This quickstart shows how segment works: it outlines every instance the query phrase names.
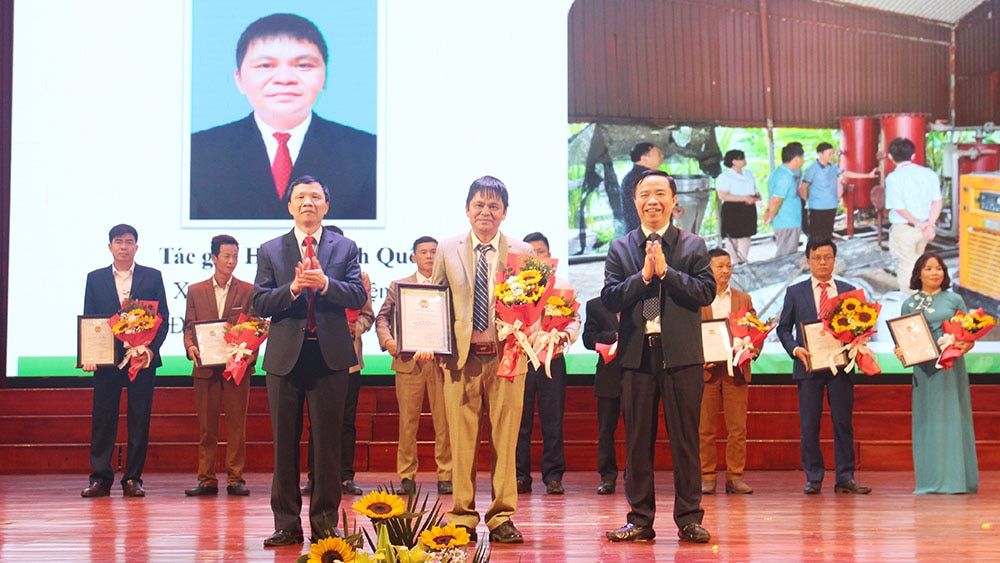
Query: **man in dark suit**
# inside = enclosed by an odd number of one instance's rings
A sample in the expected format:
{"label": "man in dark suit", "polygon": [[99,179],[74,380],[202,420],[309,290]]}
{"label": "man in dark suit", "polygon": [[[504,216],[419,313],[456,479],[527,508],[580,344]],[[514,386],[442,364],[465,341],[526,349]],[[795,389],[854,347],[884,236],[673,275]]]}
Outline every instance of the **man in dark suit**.
{"label": "man in dark suit", "polygon": [[638,228],[640,224],[639,215],[634,202],[634,193],[637,184],[645,172],[659,168],[665,158],[660,149],[652,143],[646,142],[640,142],[634,146],[630,152],[630,158],[633,163],[633,168],[623,177],[621,194],[626,233]]}
{"label": "man in dark suit", "polygon": [[829,239],[819,240],[809,239],[805,253],[812,274],[809,279],[790,286],[786,292],[777,330],[778,336],[787,353],[794,359],[793,376],[797,386],[800,416],[800,450],[803,467],[807,479],[804,494],[820,494],[825,467],[820,444],[820,428],[824,390],[827,394],[833,428],[836,477],[835,492],[861,494],[870,494],[871,488],[859,484],[854,480],[855,463],[852,415],[854,399],[854,375],[839,368],[834,372],[828,369],[809,372],[807,368],[810,352],[804,347],[800,323],[815,321],[819,318],[820,304],[835,295],[855,289],[853,285],[832,278],[836,257],[836,245]]}
{"label": "man in dark suit", "polygon": [[[615,433],[621,413],[621,369],[616,355],[608,364],[599,354],[594,381],[594,394],[597,398],[597,414],[599,438],[598,451],[598,471],[601,477],[601,483],[597,490],[600,495],[615,494],[618,473],[615,444]],[[618,316],[606,308],[599,296],[586,302],[586,317],[583,335],[584,347],[595,351],[597,344],[614,344],[618,339]]]}
{"label": "man in dark suit", "polygon": [[[128,435],[126,467],[121,483],[125,497],[145,497],[141,476],[147,453],[151,412],[156,368],[162,365],[159,350],[167,335],[169,326],[169,313],[161,273],[156,269],[140,266],[134,262],[138,236],[135,228],[126,224],[118,224],[109,231],[109,248],[113,257],[113,265],[88,273],[85,293],[84,314],[110,317],[118,312],[124,298],[158,302],[158,313],[163,320],[148,348],[145,366],[130,382],[127,362],[123,368],[115,366],[99,367],[93,364],[83,364],[83,371],[94,373],[94,382],[90,459],[93,470],[89,478],[90,485],[80,493],[84,497],[103,497],[109,495],[114,476],[111,461],[116,440],[122,388],[127,388],[128,411],[127,424]],[[123,343],[115,339],[115,361],[121,361],[125,354]]]}
{"label": "man in dark suit", "polygon": [[236,53],[235,83],[254,109],[247,118],[193,134],[191,142],[190,219],[283,219],[287,213],[284,195],[289,179],[308,175],[318,178],[326,185],[336,201],[351,202],[332,211],[331,219],[376,219],[376,139],[374,135],[323,119],[311,111],[326,83],[327,45],[321,33],[311,21],[293,14],[272,14],[250,24],[239,38]]}
{"label": "man in dark suit", "polygon": [[274,514],[275,532],[264,540],[265,547],[291,545],[304,541],[299,513],[303,502],[298,487],[300,448],[304,402],[308,400],[310,431],[318,447],[314,453],[314,475],[309,514],[314,541],[335,534],[341,495],[340,479],[341,430],[348,371],[357,361],[345,309],[360,309],[368,298],[361,278],[357,247],[353,241],[322,228],[321,222],[330,205],[329,190],[315,178],[306,176],[293,181],[289,188],[288,212],[295,218],[295,227],[288,233],[260,246],[253,304],[258,313],[272,318],[264,365],[274,440],[274,473],[272,481],[271,507]]}
{"label": "man in dark suit", "polygon": [[698,423],[704,386],[700,308],[710,304],[715,296],[715,283],[705,242],[696,235],[682,231],[669,223],[676,201],[676,183],[667,173],[652,169],[643,175],[636,187],[634,201],[642,226],[613,241],[607,255],[602,300],[609,311],[620,312],[618,356],[623,370],[622,401],[626,433],[626,459],[625,488],[631,507],[626,525],[605,535],[612,541],[644,541],[654,539],[655,494],[653,473],[658,404],[662,398],[673,466],[675,497],[673,516],[682,542],[706,543],[711,537],[702,525]]}
{"label": "man in dark suit", "polygon": [[184,340],[188,358],[195,362],[192,373],[194,399],[199,422],[198,475],[199,483],[194,487],[184,491],[187,496],[218,495],[218,481],[215,473],[219,422],[222,406],[225,412],[227,444],[226,449],[227,491],[229,495],[246,496],[250,493],[243,478],[243,470],[246,459],[246,440],[245,425],[251,377],[256,359],[247,359],[251,363],[239,384],[223,376],[224,365],[203,366],[195,337],[194,322],[224,319],[235,325],[241,314],[250,314],[255,286],[232,276],[239,261],[239,247],[236,239],[228,235],[216,235],[211,242],[211,259],[216,270],[211,278],[191,285],[188,290],[184,334]]}

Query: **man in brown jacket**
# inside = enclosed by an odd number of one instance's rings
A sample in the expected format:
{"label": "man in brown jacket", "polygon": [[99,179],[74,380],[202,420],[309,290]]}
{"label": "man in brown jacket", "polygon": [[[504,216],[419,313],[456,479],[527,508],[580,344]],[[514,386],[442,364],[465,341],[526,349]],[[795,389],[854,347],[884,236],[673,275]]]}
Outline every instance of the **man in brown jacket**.
{"label": "man in brown jacket", "polygon": [[[742,480],[746,459],[746,431],[748,383],[751,379],[751,369],[748,363],[742,371],[734,366],[733,375],[729,375],[726,364],[706,363],[704,371],[705,385],[702,403],[699,429],[700,437],[700,455],[702,475],[702,494],[714,494],[716,489],[717,462],[716,429],[721,400],[728,434],[726,445],[726,492],[732,494],[749,494],[754,491]],[[702,320],[729,318],[729,312],[736,312],[745,307],[756,316],[750,296],[729,286],[732,270],[731,258],[723,249],[711,249],[709,253],[711,260],[711,267],[716,283],[716,297],[711,305],[702,308]]]}

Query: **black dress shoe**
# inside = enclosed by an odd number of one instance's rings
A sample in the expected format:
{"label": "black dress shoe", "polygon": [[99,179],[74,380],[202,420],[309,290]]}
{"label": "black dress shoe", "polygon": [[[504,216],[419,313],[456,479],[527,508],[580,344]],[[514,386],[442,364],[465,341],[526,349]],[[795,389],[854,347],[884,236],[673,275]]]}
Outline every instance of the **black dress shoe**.
{"label": "black dress shoe", "polygon": [[616,485],[614,481],[602,481],[601,485],[597,488],[597,494],[602,495],[610,495],[615,493]]}
{"label": "black dress shoe", "polygon": [[294,532],[285,530],[276,530],[272,535],[264,539],[263,542],[264,547],[278,547],[299,544],[303,543],[303,535],[301,531]]}
{"label": "black dress shoe", "polygon": [[196,487],[184,491],[185,495],[190,496],[199,496],[218,495],[218,487],[207,485],[205,481],[200,481]]}
{"label": "black dress shoe", "polygon": [[132,479],[122,482],[123,495],[127,497],[144,497],[146,493],[143,488],[140,480],[130,480]]}
{"label": "black dress shoe", "polygon": [[400,495],[404,495],[411,496],[416,493],[416,488],[415,481],[412,479],[405,478],[402,479],[399,487],[395,489],[395,494]]}
{"label": "black dress shoe", "polygon": [[864,494],[868,494],[873,490],[869,487],[863,486],[852,480],[835,484],[835,493]]}
{"label": "black dress shoe", "polygon": [[449,495],[453,494],[453,485],[451,481],[437,481],[437,490],[439,495]]}
{"label": "black dress shoe", "polygon": [[469,538],[470,543],[475,543],[478,541],[478,537],[477,532],[475,528],[460,524],[459,523],[456,527],[465,529],[468,534],[470,539]]}
{"label": "black dress shoe", "polygon": [[565,494],[565,489],[564,489],[560,480],[552,480],[547,483],[546,488],[546,494],[551,495],[561,495]]}
{"label": "black dress shoe", "polygon": [[229,485],[228,484],[226,490],[227,494],[235,496],[250,496],[250,490],[246,487],[245,482],[239,481]]}
{"label": "black dress shoe", "polygon": [[807,483],[804,489],[804,494],[810,495],[819,494],[821,490],[822,483],[820,482],[807,481]]}
{"label": "black dress shoe", "polygon": [[310,496],[312,491],[312,486],[313,486],[311,478],[307,478],[306,482],[300,487],[300,492],[302,496]]}
{"label": "black dress shoe", "polygon": [[81,493],[81,496],[85,498],[93,498],[110,496],[110,487],[104,485],[98,482],[92,482],[89,487],[85,488]]}
{"label": "black dress shoe", "polygon": [[517,480],[517,494],[530,494],[532,491],[531,485],[528,481]]}
{"label": "black dress shoe", "polygon": [[682,527],[678,532],[678,536],[681,542],[698,543],[707,543],[710,539],[710,535],[708,531],[699,524],[694,522],[691,522]]}
{"label": "black dress shoe", "polygon": [[363,494],[363,490],[351,479],[342,481],[342,493],[350,495],[359,496]]}
{"label": "black dress shoe", "polygon": [[606,532],[607,539],[613,542],[637,542],[648,541],[654,539],[656,535],[654,530],[650,527],[646,526],[639,526],[632,523],[629,523],[617,530]]}
{"label": "black dress shoe", "polygon": [[490,541],[495,543],[510,544],[520,544],[524,542],[523,536],[517,529],[512,522],[508,520],[490,531],[489,536]]}
{"label": "black dress shoe", "polygon": [[331,538],[332,537],[339,538],[343,539],[343,533],[339,530],[335,528],[331,528],[329,529],[325,529],[318,532],[314,530],[313,534],[310,538],[310,543],[314,544],[318,543],[321,539]]}

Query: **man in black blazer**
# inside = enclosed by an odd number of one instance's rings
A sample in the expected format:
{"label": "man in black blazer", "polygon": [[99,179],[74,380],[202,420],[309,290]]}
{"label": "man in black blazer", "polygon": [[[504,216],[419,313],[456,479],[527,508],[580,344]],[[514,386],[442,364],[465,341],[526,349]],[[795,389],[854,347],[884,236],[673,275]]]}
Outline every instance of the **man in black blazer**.
{"label": "man in black blazer", "polygon": [[[594,394],[597,399],[597,415],[599,439],[598,448],[598,471],[601,477],[601,483],[597,490],[598,495],[615,494],[618,471],[614,436],[621,413],[621,368],[617,356],[607,364],[599,354],[596,369],[594,383]],[[598,343],[610,345],[618,341],[618,316],[605,307],[599,296],[586,302],[586,316],[583,337],[585,347],[594,351]]]}
{"label": "man in black blazer", "polygon": [[298,486],[300,449],[304,402],[308,400],[310,431],[317,446],[314,453],[313,482],[309,512],[313,541],[335,534],[341,497],[340,475],[341,431],[349,368],[357,363],[353,342],[347,322],[345,309],[360,309],[369,298],[363,285],[358,260],[358,248],[354,242],[322,227],[322,220],[330,205],[329,190],[316,178],[305,176],[291,182],[287,210],[295,218],[295,227],[289,233],[264,243],[259,250],[253,304],[258,313],[272,318],[264,365],[274,441],[274,472],[272,482],[271,504],[276,532],[264,540],[265,547],[291,545],[304,541],[299,513],[302,503]]}
{"label": "man in black blazer", "polygon": [[190,219],[284,219],[287,215],[284,194],[289,179],[309,175],[320,179],[328,188],[334,200],[350,202],[330,212],[333,219],[376,219],[376,136],[322,118],[311,111],[326,83],[327,45],[321,33],[311,21],[293,14],[272,14],[249,24],[237,43],[235,77],[238,89],[246,95],[254,111],[244,119],[193,134],[191,142]]}
{"label": "man in black blazer", "polygon": [[790,286],[787,290],[776,332],[787,353],[794,359],[793,376],[797,386],[800,416],[800,450],[803,467],[807,479],[804,494],[820,494],[825,466],[820,444],[820,427],[824,389],[827,393],[833,427],[836,476],[835,493],[869,494],[871,489],[854,481],[855,461],[852,417],[854,398],[854,375],[838,368],[836,372],[826,369],[811,372],[806,369],[810,353],[804,347],[800,323],[815,321],[819,318],[820,303],[826,300],[821,296],[826,291],[826,298],[855,289],[852,285],[832,278],[836,257],[836,246],[831,239],[819,240],[809,239],[805,253],[812,274],[809,279]]}
{"label": "man in black blazer", "polygon": [[612,541],[644,541],[654,539],[655,494],[653,473],[658,404],[662,396],[673,466],[675,498],[673,515],[681,542],[706,543],[711,537],[702,526],[699,444],[700,405],[704,387],[702,371],[701,308],[713,302],[716,288],[704,239],[669,224],[676,201],[676,185],[672,177],[656,169],[645,172],[636,187],[634,201],[642,226],[613,241],[607,255],[602,300],[610,311],[620,313],[618,357],[622,368],[622,402],[626,434],[625,488],[631,507],[626,525],[605,535]]}
{"label": "man in black blazer", "polygon": [[[82,497],[108,497],[114,477],[111,461],[116,441],[122,388],[127,388],[128,413],[127,424],[128,436],[126,466],[121,482],[125,497],[145,497],[141,476],[148,448],[150,420],[156,368],[162,365],[159,350],[167,335],[169,326],[169,313],[161,274],[158,270],[135,264],[134,258],[138,249],[136,228],[126,224],[119,224],[109,231],[109,249],[113,257],[113,265],[88,273],[85,293],[84,314],[110,317],[119,311],[124,297],[158,302],[158,313],[163,320],[149,348],[145,365],[131,382],[128,374],[129,364],[122,368],[116,366],[98,367],[93,364],[83,364],[83,371],[92,372],[94,383],[90,456],[91,465],[90,486],[82,491]],[[122,341],[115,340],[115,362],[121,362],[125,353]]]}

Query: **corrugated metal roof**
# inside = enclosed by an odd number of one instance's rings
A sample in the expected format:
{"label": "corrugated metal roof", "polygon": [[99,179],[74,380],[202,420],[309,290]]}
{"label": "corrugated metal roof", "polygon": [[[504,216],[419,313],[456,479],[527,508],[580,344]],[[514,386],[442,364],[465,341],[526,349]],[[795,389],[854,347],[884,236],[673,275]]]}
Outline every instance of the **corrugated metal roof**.
{"label": "corrugated metal roof", "polygon": [[955,25],[967,14],[986,0],[839,0],[839,3],[848,4],[912,16],[932,21],[944,22],[950,25]]}

